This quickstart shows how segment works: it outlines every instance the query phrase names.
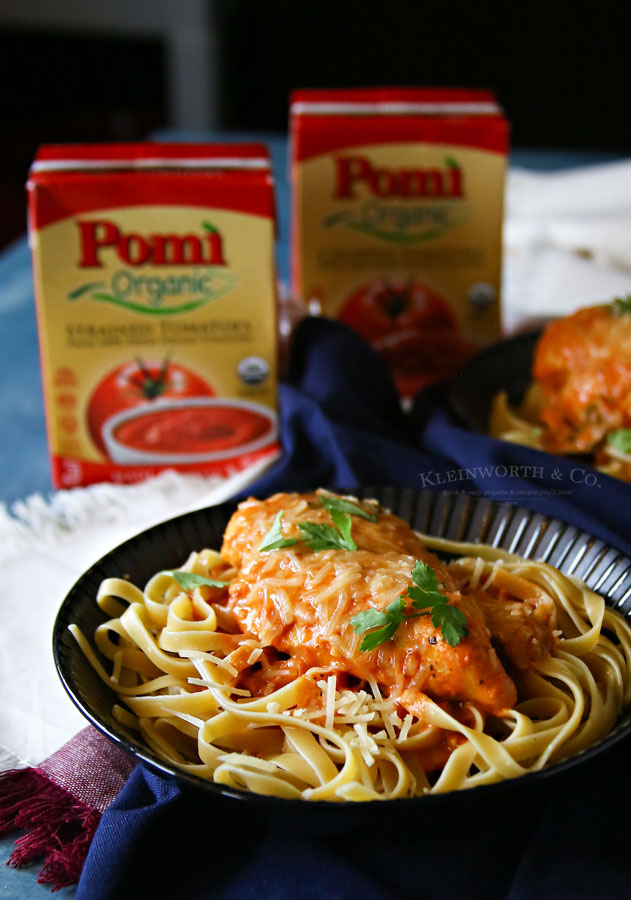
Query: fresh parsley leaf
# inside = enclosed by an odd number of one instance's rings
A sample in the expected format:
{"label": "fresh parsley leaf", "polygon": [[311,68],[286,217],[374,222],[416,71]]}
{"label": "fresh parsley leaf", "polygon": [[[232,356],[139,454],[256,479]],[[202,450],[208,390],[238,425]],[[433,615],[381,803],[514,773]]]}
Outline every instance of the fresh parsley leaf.
{"label": "fresh parsley leaf", "polygon": [[[399,626],[405,619],[418,617],[425,613],[430,613],[432,625],[441,631],[446,641],[452,646],[457,646],[462,638],[468,635],[466,617],[460,609],[449,604],[446,597],[440,592],[435,571],[425,563],[417,560],[412,572],[413,585],[408,588],[406,593],[388,606],[384,612],[372,608],[357,615],[350,620],[355,632],[361,634],[370,630],[360,645],[360,651],[372,650],[393,636]],[[406,597],[412,600],[412,607],[420,612],[405,613]]]}
{"label": "fresh parsley leaf", "polygon": [[369,607],[368,609],[360,612],[353,617],[350,621],[354,631],[358,634],[362,634],[373,628],[380,627],[389,622],[389,617],[386,612],[379,610],[375,607]]}
{"label": "fresh parsley leaf", "polygon": [[613,315],[618,317],[626,314],[631,313],[631,294],[628,294],[624,297],[618,297],[613,300],[611,307],[611,311]]}
{"label": "fresh parsley leaf", "polygon": [[339,543],[342,539],[337,530],[332,526],[307,521],[303,523],[299,523],[299,527],[304,537],[305,541],[311,550],[316,551],[333,548],[339,548]]}
{"label": "fresh parsley leaf", "polygon": [[[351,534],[352,521],[350,515],[336,508],[329,510],[334,524],[333,526],[311,522],[298,523],[306,544],[313,551],[328,549],[356,550],[357,548]],[[281,510],[276,516],[272,526],[265,536],[259,548],[259,553],[289,547],[297,543],[297,539],[288,539],[283,537],[282,530],[282,519],[284,514]]]}
{"label": "fresh parsley leaf", "polygon": [[626,454],[631,454],[631,429],[620,429],[614,432],[610,432],[607,438],[607,443],[620,452]]}
{"label": "fresh parsley leaf", "polygon": [[420,610],[426,610],[432,607],[436,601],[433,599],[433,595],[427,593],[418,587],[410,586],[407,591],[408,596],[412,599],[414,608]]}
{"label": "fresh parsley leaf", "polygon": [[229,582],[227,582],[192,573],[179,570],[163,570],[161,574],[169,575],[186,591],[190,591],[199,586],[208,586],[217,588],[229,586]]}
{"label": "fresh parsley leaf", "polygon": [[437,593],[439,588],[435,571],[428,565],[420,561],[416,561],[415,565],[412,571],[412,579],[415,585],[422,590],[429,593]]}
{"label": "fresh parsley leaf", "polygon": [[352,551],[358,549],[351,535],[351,515],[334,510],[330,512],[335,526],[309,522],[299,523],[299,527],[305,538],[308,547],[315,552],[326,549],[340,549]]}
{"label": "fresh parsley leaf", "polygon": [[361,651],[371,651],[392,637],[404,618],[405,602],[403,597],[399,597],[388,605],[384,611],[380,611],[373,607],[359,613],[351,619],[351,624],[356,633],[362,634],[371,629],[375,629],[365,636],[360,646]]}
{"label": "fresh parsley leaf", "polygon": [[446,599],[440,592],[435,572],[431,567],[421,561],[417,561],[412,572],[412,579],[415,585],[408,588],[408,596],[412,599],[414,608],[421,610],[431,609],[434,605],[445,603]]}
{"label": "fresh parsley leaf", "polygon": [[462,638],[467,636],[468,632],[465,615],[458,607],[448,604],[445,597],[445,602],[437,604],[433,607],[431,615],[431,621],[433,626],[440,629],[446,641],[453,647],[457,646]]}
{"label": "fresh parsley leaf", "polygon": [[259,548],[259,552],[265,552],[273,550],[280,549],[292,546],[297,543],[297,539],[287,539],[282,536],[282,523],[283,513],[282,511],[277,514],[271,527],[265,536]]}
{"label": "fresh parsley leaf", "polygon": [[440,592],[435,571],[427,564],[417,561],[412,573],[412,578],[415,586],[408,589],[408,594],[412,600],[413,607],[420,610],[430,610],[433,627],[440,629],[444,637],[451,646],[456,646],[468,633],[465,614],[458,608],[449,604],[446,597]]}
{"label": "fresh parsley leaf", "polygon": [[331,513],[335,510],[360,517],[372,522],[377,522],[376,516],[369,513],[350,501],[335,495],[325,494],[319,494],[321,504]]}
{"label": "fresh parsley leaf", "polygon": [[357,546],[351,534],[352,522],[351,514],[336,510],[331,510],[330,513],[335,526],[341,535],[347,550],[356,550]]}
{"label": "fresh parsley leaf", "polygon": [[389,640],[395,633],[399,626],[400,622],[392,618],[386,625],[371,632],[365,636],[360,645],[360,651],[369,652]]}

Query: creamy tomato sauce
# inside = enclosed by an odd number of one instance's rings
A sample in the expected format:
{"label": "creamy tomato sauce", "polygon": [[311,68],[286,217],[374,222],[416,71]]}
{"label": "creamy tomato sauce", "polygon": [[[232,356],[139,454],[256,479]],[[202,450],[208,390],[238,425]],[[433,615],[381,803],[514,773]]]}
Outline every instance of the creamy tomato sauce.
{"label": "creamy tomato sauce", "polygon": [[164,409],[147,412],[119,425],[114,432],[116,438],[120,443],[139,450],[164,452],[209,453],[243,446],[272,432],[269,418],[254,411],[236,407],[224,406],[219,407],[187,407],[176,409]]}

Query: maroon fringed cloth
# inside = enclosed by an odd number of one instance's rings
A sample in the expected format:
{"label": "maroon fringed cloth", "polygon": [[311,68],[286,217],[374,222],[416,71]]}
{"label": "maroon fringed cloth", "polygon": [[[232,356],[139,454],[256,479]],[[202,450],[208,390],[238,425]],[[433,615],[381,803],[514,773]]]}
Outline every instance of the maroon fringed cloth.
{"label": "maroon fringed cloth", "polygon": [[16,847],[7,864],[19,867],[43,859],[44,863],[38,877],[40,883],[50,884],[54,890],[77,883],[87,852],[103,811],[109,806],[123,786],[135,764],[134,758],[120,750],[92,727],[87,727],[36,768],[17,769],[0,773],[0,836],[19,830],[27,832],[16,840]]}

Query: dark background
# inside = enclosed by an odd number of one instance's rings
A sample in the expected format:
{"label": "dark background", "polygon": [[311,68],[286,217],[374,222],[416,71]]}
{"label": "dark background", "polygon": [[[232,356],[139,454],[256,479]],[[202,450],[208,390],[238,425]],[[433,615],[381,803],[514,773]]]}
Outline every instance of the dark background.
{"label": "dark background", "polygon": [[[288,95],[293,87],[397,85],[452,85],[488,87],[496,92],[511,122],[513,146],[607,151],[626,155],[631,152],[631,119],[627,97],[631,80],[628,49],[631,9],[625,0],[566,4],[425,2],[328,0],[207,0],[209,27],[213,30],[217,50],[214,69],[217,103],[212,127],[241,130],[286,131]],[[82,32],[72,28],[56,31],[0,25],[0,239],[0,247],[25,230],[23,181],[38,144],[56,141],[135,140],[169,124],[166,52],[161,40]]]}

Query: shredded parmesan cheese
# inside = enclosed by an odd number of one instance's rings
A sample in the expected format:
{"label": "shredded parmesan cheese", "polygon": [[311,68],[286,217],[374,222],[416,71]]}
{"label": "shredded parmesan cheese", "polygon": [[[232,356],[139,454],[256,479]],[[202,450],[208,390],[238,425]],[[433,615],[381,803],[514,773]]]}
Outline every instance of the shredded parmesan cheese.
{"label": "shredded parmesan cheese", "polygon": [[335,711],[336,685],[337,680],[335,675],[330,675],[327,680],[326,697],[326,706],[325,727],[328,729],[333,729]]}
{"label": "shredded parmesan cheese", "polygon": [[412,724],[413,718],[411,714],[406,715],[402,726],[400,730],[398,740],[402,742],[406,740],[409,734],[410,728]]}
{"label": "shredded parmesan cheese", "polygon": [[[385,712],[387,709],[391,710],[395,717],[398,719],[394,705],[391,701],[384,701],[378,686],[374,678],[370,676],[369,683],[374,697],[378,702],[379,707]],[[383,716],[384,725],[390,740],[395,741],[396,739],[396,735],[391,718],[388,714]]]}
{"label": "shredded parmesan cheese", "polygon": [[374,755],[378,754],[379,748],[368,732],[365,724],[361,723],[357,723],[353,726],[357,736],[357,745],[366,765],[370,768],[374,764],[375,760]]}

